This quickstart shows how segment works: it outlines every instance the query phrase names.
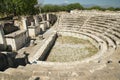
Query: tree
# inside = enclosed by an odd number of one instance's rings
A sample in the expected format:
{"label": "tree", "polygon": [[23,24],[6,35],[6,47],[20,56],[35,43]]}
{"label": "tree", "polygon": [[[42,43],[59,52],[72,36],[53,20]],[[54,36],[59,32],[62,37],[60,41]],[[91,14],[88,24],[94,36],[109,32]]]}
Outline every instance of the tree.
{"label": "tree", "polygon": [[114,11],[115,11],[115,8],[111,7],[110,7],[108,8],[107,9],[107,10]]}
{"label": "tree", "polygon": [[64,5],[52,5],[48,4],[43,6],[42,11],[43,12],[54,12],[65,11],[69,11],[75,9],[80,9],[78,10],[85,9],[78,3],[72,3],[74,4]]}
{"label": "tree", "polygon": [[106,9],[99,6],[94,6],[87,9],[92,10],[94,10],[92,9],[99,10],[106,11],[104,10]]}
{"label": "tree", "polygon": [[12,14],[16,16],[17,15],[27,15],[28,13],[28,15],[37,13],[38,11],[38,9],[34,8],[34,4],[35,6],[37,4],[37,0],[0,0],[0,14],[4,15],[8,15]]}
{"label": "tree", "polygon": [[120,8],[115,8],[115,11],[120,11]]}
{"label": "tree", "polygon": [[78,3],[75,3],[67,5],[67,11],[74,10],[74,9],[83,10],[84,9],[83,6]]}

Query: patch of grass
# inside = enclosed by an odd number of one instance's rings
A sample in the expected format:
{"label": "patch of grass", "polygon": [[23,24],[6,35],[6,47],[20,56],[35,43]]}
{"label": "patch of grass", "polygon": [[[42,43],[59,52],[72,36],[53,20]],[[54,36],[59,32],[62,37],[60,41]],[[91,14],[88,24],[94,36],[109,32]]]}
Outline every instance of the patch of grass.
{"label": "patch of grass", "polygon": [[58,37],[57,41],[63,44],[66,43],[73,44],[77,44],[82,43],[82,44],[86,43],[90,43],[88,42],[90,41],[82,39],[74,37],[68,36],[62,36]]}

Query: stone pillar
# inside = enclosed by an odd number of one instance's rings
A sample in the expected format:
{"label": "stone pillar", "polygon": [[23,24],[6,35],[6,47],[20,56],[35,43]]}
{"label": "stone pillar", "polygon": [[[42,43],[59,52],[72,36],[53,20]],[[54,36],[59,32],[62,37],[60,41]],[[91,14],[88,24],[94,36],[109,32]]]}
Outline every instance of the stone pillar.
{"label": "stone pillar", "polygon": [[47,21],[51,20],[50,19],[49,14],[46,14],[47,18]]}
{"label": "stone pillar", "polygon": [[50,28],[50,21],[49,23],[50,19],[50,15],[48,14],[46,14],[47,20],[46,22],[47,28]]}
{"label": "stone pillar", "polygon": [[6,50],[7,46],[5,37],[4,36],[4,32],[2,26],[0,24],[0,50]]}
{"label": "stone pillar", "polygon": [[50,28],[50,22],[48,21],[46,21],[46,24],[47,28]]}
{"label": "stone pillar", "polygon": [[36,16],[32,16],[34,17],[35,25],[36,26],[40,25],[39,24],[38,17]]}
{"label": "stone pillar", "polygon": [[40,25],[41,30],[42,28],[42,32],[45,32],[46,30],[46,26],[45,22],[41,22]]}
{"label": "stone pillar", "polygon": [[27,21],[26,17],[21,17],[22,24],[21,27],[22,30],[27,30],[28,29],[27,26],[26,21]]}
{"label": "stone pillar", "polygon": [[23,30],[27,30],[26,35],[26,43],[29,42],[30,38],[29,40],[29,35],[27,23],[27,18],[24,16],[22,16],[21,19],[22,25],[20,25],[20,29]]}

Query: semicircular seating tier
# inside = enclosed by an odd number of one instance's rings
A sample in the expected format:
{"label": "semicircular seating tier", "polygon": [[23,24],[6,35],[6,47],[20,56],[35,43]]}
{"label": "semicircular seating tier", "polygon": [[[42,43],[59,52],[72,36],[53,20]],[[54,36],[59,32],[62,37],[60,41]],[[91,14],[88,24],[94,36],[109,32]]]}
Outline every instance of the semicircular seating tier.
{"label": "semicircular seating tier", "polygon": [[60,17],[57,24],[59,25],[56,28],[56,30],[61,31],[77,31],[79,33],[81,32],[96,36],[97,37],[98,37],[104,41],[107,45],[108,50],[107,50],[105,55],[103,56],[110,54],[110,52],[113,53],[114,53],[114,52],[120,45],[120,15],[118,14],[99,14],[91,15],[87,14],[89,15],[82,14],[78,13],[80,14],[64,14],[60,15]]}

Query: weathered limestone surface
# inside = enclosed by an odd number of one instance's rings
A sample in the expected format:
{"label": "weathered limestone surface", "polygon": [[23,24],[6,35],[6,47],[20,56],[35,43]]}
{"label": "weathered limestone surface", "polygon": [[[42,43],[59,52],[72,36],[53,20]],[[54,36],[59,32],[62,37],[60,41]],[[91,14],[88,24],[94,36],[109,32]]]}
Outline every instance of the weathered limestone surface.
{"label": "weathered limestone surface", "polygon": [[[20,27],[20,30],[22,31],[17,31],[13,33],[6,35],[8,48],[12,50],[17,50],[23,47],[23,43],[25,45],[27,40],[26,39],[28,39],[28,35],[30,37],[35,37],[39,35],[40,33],[45,32],[48,27],[49,29],[49,21],[45,21],[40,23],[39,21],[41,21],[37,18],[39,17],[37,16],[32,17],[34,18],[34,22],[31,22],[31,26],[28,26],[27,17],[23,16],[21,18],[21,23],[20,21],[16,21],[15,24]],[[23,29],[24,30],[26,30],[25,36],[27,37],[25,38],[24,36],[25,39],[22,40],[23,41],[20,45],[16,45],[17,42],[21,42],[19,41],[18,41],[17,37],[18,39],[18,34],[22,34]],[[22,37],[23,38],[22,36],[21,38],[19,38],[20,41]],[[11,48],[15,47],[14,48],[14,49]],[[13,42],[13,46],[12,44]],[[23,33],[24,35],[24,32]]]}
{"label": "weathered limestone surface", "polygon": [[46,14],[47,20],[50,20],[50,14],[48,14],[50,13]]}
{"label": "weathered limestone surface", "polygon": [[46,22],[47,29],[51,28],[50,27],[50,23],[51,22],[47,21]]}
{"label": "weathered limestone surface", "polygon": [[0,50],[6,50],[7,46],[4,34],[2,26],[0,24]]}
{"label": "weathered limestone surface", "polygon": [[7,35],[5,35],[6,41],[7,41],[8,49],[11,50],[15,51],[21,48],[28,42],[28,38],[27,31],[25,30],[21,30],[17,31]]}
{"label": "weathered limestone surface", "polygon": [[50,50],[54,43],[56,39],[57,35],[55,32],[54,34],[50,35],[50,36],[44,43],[36,53],[32,58],[31,57],[29,61],[31,62],[31,63],[38,60],[43,60],[48,53],[49,49]]}
{"label": "weathered limestone surface", "polygon": [[41,22],[40,23],[40,27],[43,33],[44,32],[45,32],[47,28],[47,25],[45,21]]}
{"label": "weathered limestone surface", "polygon": [[35,16],[33,16],[35,21],[35,26],[39,26],[39,20],[37,15]]}
{"label": "weathered limestone surface", "polygon": [[23,16],[21,18],[22,24],[21,22],[20,29],[23,30],[27,30],[28,29],[27,26],[27,22],[26,24],[27,18]]}
{"label": "weathered limestone surface", "polygon": [[[25,66],[20,66],[16,69],[11,69],[11,68],[0,74],[0,79],[3,80],[17,80],[19,77],[19,80],[119,80],[120,78],[120,55],[119,57],[120,47],[119,43],[120,41],[120,23],[119,25],[120,19],[120,13],[118,12],[111,12],[91,11],[72,11],[74,12],[70,14],[68,13],[61,14],[59,17],[60,18],[57,23],[57,25],[52,28],[58,30],[56,31],[61,31],[61,33],[61,34],[66,35],[66,32],[68,36],[69,35],[86,39],[89,39],[95,46],[99,48],[99,52],[95,55],[80,62],[80,61],[73,62],[67,63],[69,62],[64,63],[54,62],[56,63],[50,62],[38,61],[36,60],[40,59],[40,55],[45,56],[40,53],[46,53],[52,44],[54,43],[55,35],[53,36],[48,35],[46,36],[43,35],[44,39],[42,43],[45,45],[40,45],[34,48],[38,48],[35,51],[36,54],[33,54],[30,59],[31,63],[33,62],[33,64],[29,64]],[[82,36],[83,35],[84,35],[89,37],[89,38]],[[46,27],[42,27],[44,31],[45,28]],[[40,42],[38,39],[36,42]],[[64,33],[62,33],[63,30]],[[46,39],[47,36],[48,39]],[[78,34],[83,34],[81,35]],[[17,79],[16,77],[17,75]]]}
{"label": "weathered limestone surface", "polygon": [[35,37],[39,35],[40,33],[40,27],[33,24],[33,22],[31,22],[31,26],[28,26],[28,30],[30,38],[31,37]]}

